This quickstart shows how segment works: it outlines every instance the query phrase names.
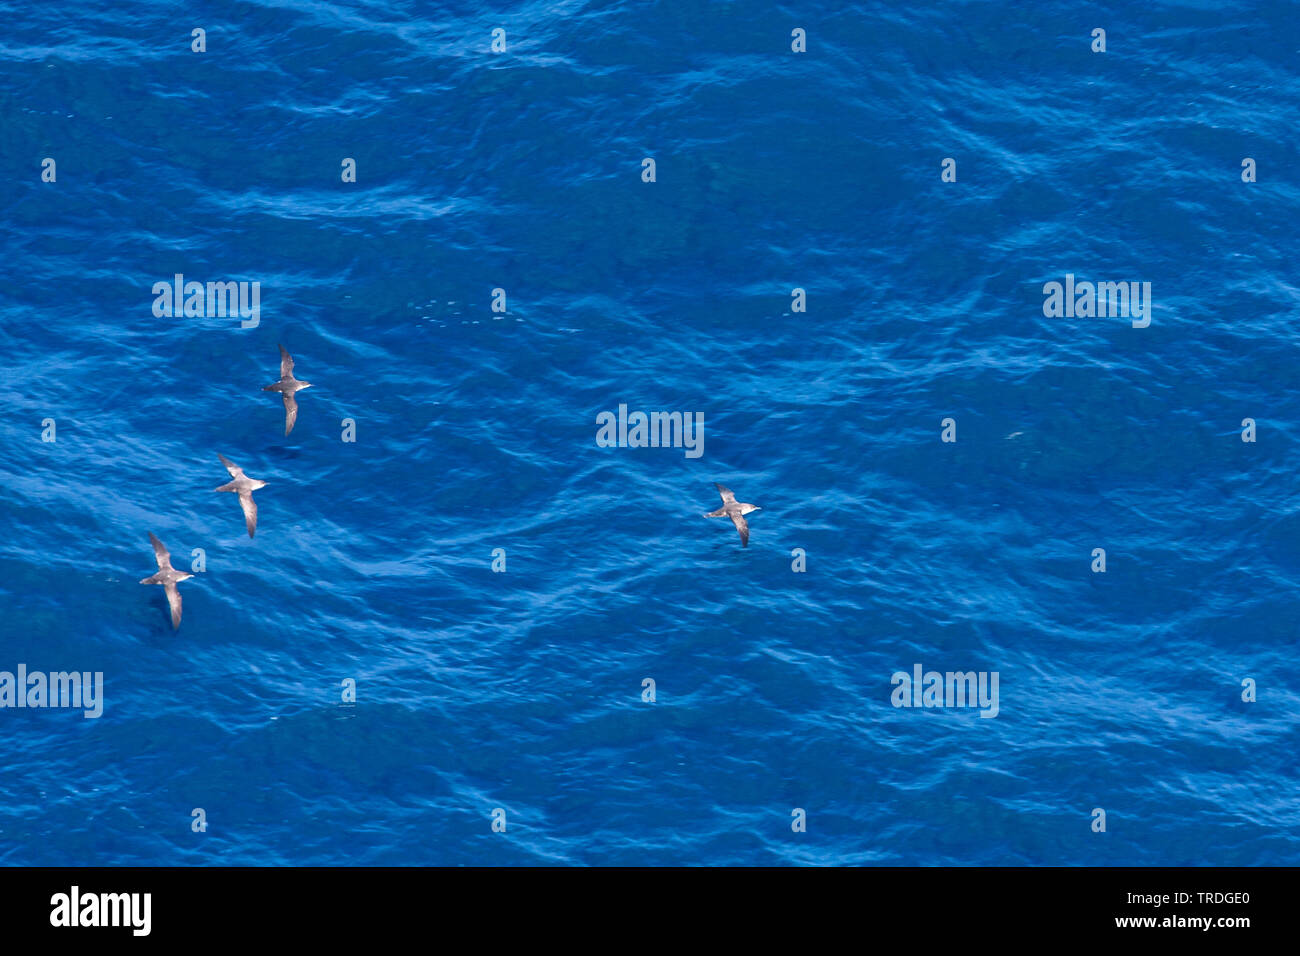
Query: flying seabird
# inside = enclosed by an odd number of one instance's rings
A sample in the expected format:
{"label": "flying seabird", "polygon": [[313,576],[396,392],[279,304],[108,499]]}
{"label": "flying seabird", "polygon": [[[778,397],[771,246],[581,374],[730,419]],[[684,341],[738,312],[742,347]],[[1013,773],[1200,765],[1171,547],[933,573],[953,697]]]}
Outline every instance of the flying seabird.
{"label": "flying seabird", "polygon": [[702,515],[706,517],[717,517],[726,516],[732,520],[739,533],[743,547],[747,547],[749,536],[748,524],[743,516],[762,508],[749,503],[738,503],[733,492],[729,489],[715,482],[715,486],[718,490],[724,504],[719,510]]}
{"label": "flying seabird", "polygon": [[247,529],[251,539],[254,535],[257,521],[257,508],[252,496],[253,491],[265,487],[267,483],[262,480],[248,478],[240,467],[219,453],[218,457],[231,475],[233,480],[215,489],[215,491],[237,493],[245,516]]}
{"label": "flying seabird", "polygon": [[191,573],[175,571],[170,562],[170,556],[164,545],[151,531],[149,537],[154,549],[159,571],[151,576],[141,580],[140,584],[158,584],[164,587],[170,608],[173,630],[178,629],[181,620],[182,608],[182,600],[177,587],[177,583],[195,576]]}
{"label": "flying seabird", "polygon": [[295,379],[293,375],[294,360],[282,345],[278,345],[281,355],[280,381],[264,387],[263,391],[270,391],[281,392],[286,412],[285,437],[289,435],[295,424],[298,412],[297,404],[294,392],[310,387],[310,383]]}

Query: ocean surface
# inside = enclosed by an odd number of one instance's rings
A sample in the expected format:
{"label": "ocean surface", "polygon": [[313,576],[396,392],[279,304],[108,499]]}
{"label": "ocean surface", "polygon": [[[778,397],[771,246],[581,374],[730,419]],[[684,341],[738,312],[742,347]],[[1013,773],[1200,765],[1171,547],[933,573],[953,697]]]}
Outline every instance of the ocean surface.
{"label": "ocean surface", "polygon": [[[74,708],[0,707],[0,864],[1292,865],[1300,862],[1300,277],[1300,13],[1294,3],[994,3],[538,2],[498,6],[385,2],[0,4],[0,671],[102,672],[102,716]],[[683,447],[601,447],[596,417],[620,407],[705,416],[701,456]],[[1150,282],[1149,326],[1118,316],[1045,315],[1045,283]],[[894,674],[996,672],[998,707],[897,707]],[[154,287],[187,281],[260,283],[258,320],[160,312]],[[150,531],[184,571],[182,626],[172,630],[163,589],[137,583],[156,571]],[[251,540],[218,453],[266,482]],[[293,434],[283,435],[278,342],[307,382]],[[723,516],[715,481],[754,505],[748,548]]]}

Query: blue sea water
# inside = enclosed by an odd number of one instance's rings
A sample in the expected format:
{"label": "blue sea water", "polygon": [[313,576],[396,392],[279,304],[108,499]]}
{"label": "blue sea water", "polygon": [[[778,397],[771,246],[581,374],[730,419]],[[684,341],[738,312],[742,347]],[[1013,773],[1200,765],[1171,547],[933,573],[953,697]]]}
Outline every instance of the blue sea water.
{"label": "blue sea water", "polygon": [[[105,711],[0,708],[0,862],[7,864],[848,864],[1283,865],[1299,863],[1300,392],[1296,221],[1300,221],[1300,16],[1294,3],[966,3],[568,2],[501,5],[288,0],[186,5],[92,1],[60,6],[0,2],[0,669],[102,671]],[[1065,278],[1151,282],[1153,320],[1044,316],[1043,284]],[[704,413],[704,450],[598,447],[596,415],[618,408]],[[998,672],[999,710],[893,707],[893,674],[924,670]],[[260,281],[260,321],[154,315],[154,283]],[[153,531],[183,571],[201,547],[207,569],[182,585],[184,623],[173,633],[147,535]],[[218,452],[265,481],[256,538],[248,538]],[[279,342],[311,383],[289,438],[276,394]],[[717,508],[716,480],[757,505],[747,549]]]}

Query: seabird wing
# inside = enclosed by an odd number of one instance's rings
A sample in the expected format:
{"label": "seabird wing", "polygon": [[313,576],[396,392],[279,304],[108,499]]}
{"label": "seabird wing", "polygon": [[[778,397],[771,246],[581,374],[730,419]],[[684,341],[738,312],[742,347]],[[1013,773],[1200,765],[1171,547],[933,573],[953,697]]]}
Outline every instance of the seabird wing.
{"label": "seabird wing", "polygon": [[251,492],[241,492],[239,495],[240,504],[245,516],[247,529],[251,539],[254,535],[257,521],[257,507],[253,499]]}
{"label": "seabird wing", "polygon": [[232,478],[238,479],[244,474],[242,469],[223,455],[218,453],[219,458],[228,471]]}
{"label": "seabird wing", "polygon": [[182,599],[175,582],[169,582],[165,585],[165,589],[170,609],[172,622],[174,630],[178,629],[181,620],[182,610]]}
{"label": "seabird wing", "polygon": [[157,563],[160,570],[166,570],[170,568],[170,555],[163,543],[150,531],[149,536],[154,549]]}
{"label": "seabird wing", "polygon": [[735,495],[731,490],[715,482],[715,486],[718,490],[724,503],[731,503],[735,501]]}
{"label": "seabird wing", "polygon": [[283,400],[286,412],[286,418],[285,437],[289,435],[295,425],[298,413],[298,408],[296,399],[290,391],[283,392]]}
{"label": "seabird wing", "polygon": [[747,547],[749,536],[749,530],[747,522],[744,517],[737,512],[734,512],[729,515],[736,527],[740,535],[742,542],[742,547]]}
{"label": "seabird wing", "polygon": [[281,379],[291,377],[294,366],[294,361],[283,345],[279,345],[279,350],[281,354]]}

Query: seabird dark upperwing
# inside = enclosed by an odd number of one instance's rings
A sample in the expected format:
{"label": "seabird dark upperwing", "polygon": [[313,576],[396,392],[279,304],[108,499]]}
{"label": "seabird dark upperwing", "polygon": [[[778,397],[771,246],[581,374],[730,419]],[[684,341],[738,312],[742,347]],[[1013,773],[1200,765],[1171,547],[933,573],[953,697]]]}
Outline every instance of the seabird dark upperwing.
{"label": "seabird dark upperwing", "polygon": [[257,520],[257,507],[251,492],[247,491],[241,491],[238,496],[244,514],[246,519],[246,525],[250,538],[254,536]]}
{"label": "seabird dark upperwing", "polygon": [[148,533],[155,553],[157,563],[160,571],[172,570],[169,553],[161,541],[151,532]]}
{"label": "seabird dark upperwing", "polygon": [[281,379],[292,377],[292,373],[294,366],[294,360],[282,345],[278,345],[281,356]]}
{"label": "seabird dark upperwing", "polygon": [[737,511],[733,511],[729,515],[740,535],[742,542],[742,547],[747,547],[749,535],[749,530],[748,525],[744,517]]}
{"label": "seabird dark upperwing", "polygon": [[717,488],[724,503],[731,503],[735,502],[735,495],[731,490],[715,482],[715,487]]}
{"label": "seabird dark upperwing", "polygon": [[174,631],[178,629],[181,620],[182,608],[182,600],[176,582],[168,581],[164,586],[171,613],[171,619]]}
{"label": "seabird dark upperwing", "polygon": [[282,393],[286,414],[286,421],[285,436],[287,437],[291,432],[295,424],[298,413],[298,408],[294,394],[291,390],[286,390]]}
{"label": "seabird dark upperwing", "polygon": [[238,479],[244,475],[243,470],[219,452],[217,455],[233,479]]}

